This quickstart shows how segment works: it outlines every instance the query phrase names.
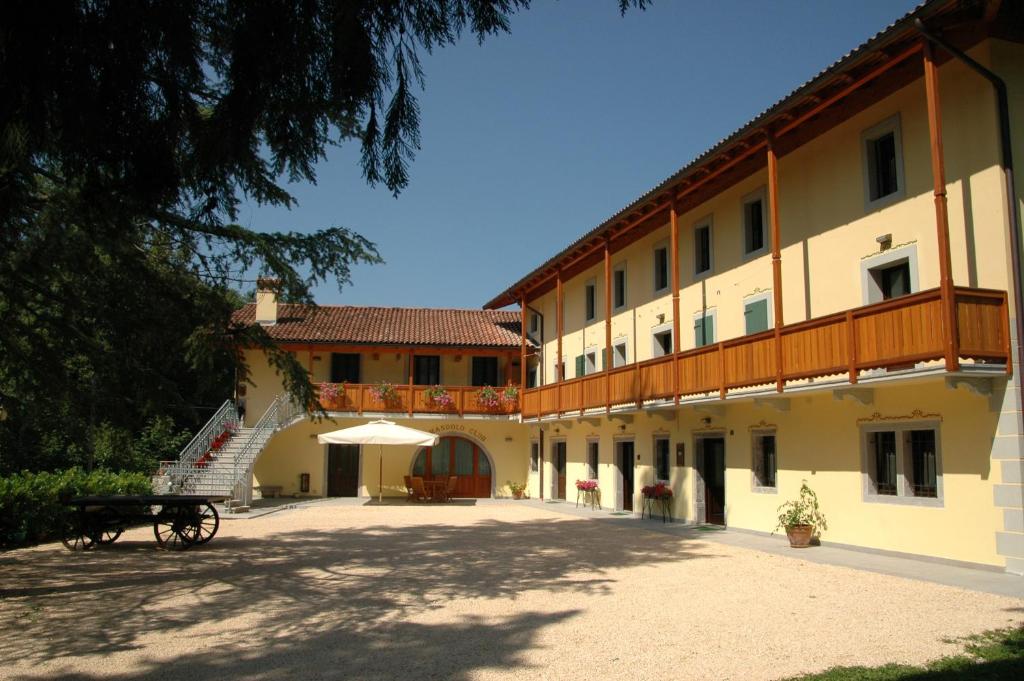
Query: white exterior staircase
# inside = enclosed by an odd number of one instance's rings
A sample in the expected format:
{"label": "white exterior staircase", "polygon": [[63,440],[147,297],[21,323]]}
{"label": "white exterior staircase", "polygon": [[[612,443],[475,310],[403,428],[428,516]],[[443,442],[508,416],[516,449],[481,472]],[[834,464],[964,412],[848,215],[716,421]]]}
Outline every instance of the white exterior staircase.
{"label": "white exterior staircase", "polygon": [[[237,411],[232,401],[227,400],[180,454],[178,460],[161,462],[160,472],[152,478],[155,493],[168,494],[197,495],[229,498],[236,505],[248,505],[251,500],[253,468],[256,460],[273,434],[305,413],[286,396],[278,396],[254,426],[247,428],[241,426]],[[218,449],[213,449],[218,438],[223,439]]]}

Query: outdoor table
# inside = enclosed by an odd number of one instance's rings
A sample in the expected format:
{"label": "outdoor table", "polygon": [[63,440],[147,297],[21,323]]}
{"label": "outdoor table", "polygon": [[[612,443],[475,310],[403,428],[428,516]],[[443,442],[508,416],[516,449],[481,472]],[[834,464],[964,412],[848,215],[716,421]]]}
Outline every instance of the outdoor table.
{"label": "outdoor table", "polygon": [[447,479],[441,479],[439,480],[424,480],[424,485],[432,499],[436,501],[442,499],[444,491],[447,485]]}

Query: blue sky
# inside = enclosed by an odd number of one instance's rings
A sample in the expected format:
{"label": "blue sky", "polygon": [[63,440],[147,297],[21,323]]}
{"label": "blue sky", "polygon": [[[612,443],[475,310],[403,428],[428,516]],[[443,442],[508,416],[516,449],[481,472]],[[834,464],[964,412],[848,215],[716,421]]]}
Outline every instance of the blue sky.
{"label": "blue sky", "polygon": [[422,145],[411,168],[411,185],[396,198],[384,187],[369,188],[360,176],[357,143],[333,149],[318,169],[318,183],[289,185],[299,204],[292,211],[249,205],[239,219],[252,228],[309,231],[334,224],[351,228],[377,244],[386,264],[355,268],[352,285],[339,290],[333,281],[315,290],[320,304],[476,308],[853,48],[915,6],[916,0],[796,1],[773,2],[656,0],[645,12],[632,10],[620,17],[615,0],[535,0],[532,9],[512,16],[510,33],[487,39],[481,46],[472,37],[423,57],[427,88],[419,94]]}

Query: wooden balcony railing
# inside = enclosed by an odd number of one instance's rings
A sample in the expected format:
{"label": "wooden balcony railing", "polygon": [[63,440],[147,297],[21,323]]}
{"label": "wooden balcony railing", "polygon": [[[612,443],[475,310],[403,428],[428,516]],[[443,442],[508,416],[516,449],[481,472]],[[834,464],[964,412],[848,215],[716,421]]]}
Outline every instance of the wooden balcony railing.
{"label": "wooden balcony railing", "polygon": [[[775,330],[723,341],[716,344],[523,391],[521,398],[523,419],[629,405],[639,407],[647,401],[716,393],[722,398],[735,389],[774,385],[781,374],[782,382],[847,374],[849,383],[857,383],[860,370],[905,368],[919,362],[944,359],[940,289],[934,289],[782,327],[780,335],[782,371],[778,372]],[[1009,369],[1009,331],[1006,292],[958,287],[955,291],[956,326],[960,358],[1003,364]]]}
{"label": "wooden balcony railing", "polygon": [[[394,384],[394,398],[386,401],[381,400],[374,396],[375,384],[353,384],[345,383],[343,394],[332,400],[323,400],[323,406],[330,412],[353,412],[360,415],[366,412],[375,413],[379,412],[411,415],[416,414],[450,414],[454,416],[472,415],[506,415],[519,413],[518,399],[514,400],[503,399],[495,406],[482,404],[479,398],[481,388],[469,386],[443,386],[454,402],[451,407],[443,407],[428,400],[426,393],[430,386]],[[505,387],[494,388],[500,396],[504,394]]]}

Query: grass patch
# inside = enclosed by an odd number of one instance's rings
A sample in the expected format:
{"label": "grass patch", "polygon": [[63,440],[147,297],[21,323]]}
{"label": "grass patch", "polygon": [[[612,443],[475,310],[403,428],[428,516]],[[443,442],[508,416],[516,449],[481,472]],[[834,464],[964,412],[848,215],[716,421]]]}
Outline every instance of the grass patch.
{"label": "grass patch", "polygon": [[872,668],[864,667],[837,667],[818,673],[793,678],[789,681],[903,681],[995,681],[1024,679],[1024,626],[1015,628],[995,630],[960,639],[964,646],[964,652],[958,655],[942,658],[922,666],[912,666],[892,664]]}

